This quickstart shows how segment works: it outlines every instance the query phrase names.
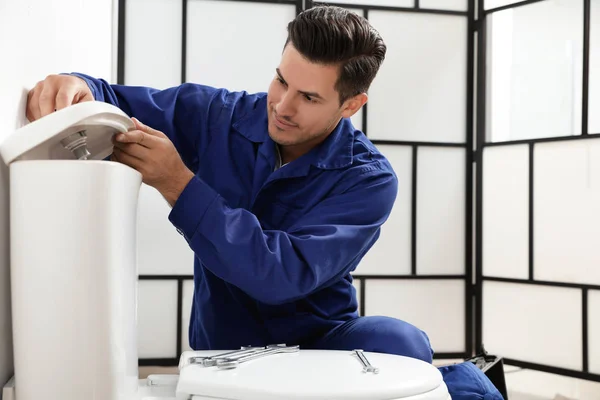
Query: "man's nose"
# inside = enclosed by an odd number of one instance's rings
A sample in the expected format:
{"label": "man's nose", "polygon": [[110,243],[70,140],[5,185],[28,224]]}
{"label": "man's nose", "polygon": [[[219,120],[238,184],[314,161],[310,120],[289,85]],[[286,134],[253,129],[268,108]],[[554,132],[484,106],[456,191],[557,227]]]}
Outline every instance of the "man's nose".
{"label": "man's nose", "polygon": [[295,108],[294,101],[289,94],[285,94],[278,103],[276,107],[276,112],[279,117],[288,119],[292,117],[295,113]]}

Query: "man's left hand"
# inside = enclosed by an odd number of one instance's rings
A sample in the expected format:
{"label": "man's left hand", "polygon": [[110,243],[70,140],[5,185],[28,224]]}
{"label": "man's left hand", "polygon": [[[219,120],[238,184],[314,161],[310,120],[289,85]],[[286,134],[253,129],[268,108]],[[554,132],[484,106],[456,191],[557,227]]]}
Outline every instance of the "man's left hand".
{"label": "man's left hand", "polygon": [[173,144],[167,136],[161,132],[145,125],[136,119],[132,118],[136,128],[125,133],[116,134],[113,139],[114,149],[110,160],[119,162],[134,168],[142,174],[143,182],[157,189],[169,203],[172,207],[182,192],[194,175],[185,165]]}

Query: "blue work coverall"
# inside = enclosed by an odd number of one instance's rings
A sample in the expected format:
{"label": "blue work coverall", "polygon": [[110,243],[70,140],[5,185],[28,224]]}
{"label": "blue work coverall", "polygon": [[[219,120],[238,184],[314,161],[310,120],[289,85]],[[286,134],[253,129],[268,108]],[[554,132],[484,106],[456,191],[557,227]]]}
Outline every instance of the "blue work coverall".
{"label": "blue work coverall", "polygon": [[363,350],[405,355],[431,362],[433,353],[426,334],[406,322],[386,317],[359,317],[351,273],[379,237],[380,227],[389,216],[398,191],[398,182],[390,163],[364,135],[345,118],[320,146],[281,168],[276,168],[277,152],[267,130],[267,93],[250,94],[188,83],[164,90],[116,85],[82,74],[75,74],[87,82],[96,100],[110,103],[169,137],[186,165],[195,175],[172,208],[169,218],[194,252],[194,293],[189,330],[190,346],[194,349],[231,349],[246,345],[262,346],[275,343],[297,344],[304,348]]}

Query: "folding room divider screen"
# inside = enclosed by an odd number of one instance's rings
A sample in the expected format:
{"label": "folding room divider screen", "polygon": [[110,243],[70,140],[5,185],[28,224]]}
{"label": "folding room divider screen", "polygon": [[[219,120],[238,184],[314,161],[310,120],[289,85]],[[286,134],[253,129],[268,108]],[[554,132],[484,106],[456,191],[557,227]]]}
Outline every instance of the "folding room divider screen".
{"label": "folding room divider screen", "polygon": [[[465,358],[485,346],[488,351],[506,357],[507,363],[600,381],[600,357],[593,358],[593,332],[600,333],[600,297],[598,273],[588,270],[600,256],[591,246],[600,219],[591,202],[600,196],[590,169],[599,167],[590,158],[599,151],[591,137],[596,123],[588,111],[600,92],[590,90],[590,42],[591,0],[548,0],[513,2],[461,0],[350,0],[327,2],[346,7],[368,18],[383,36],[389,48],[386,60],[369,93],[369,103],[353,120],[391,161],[400,180],[398,199],[379,241],[353,274],[362,315],[388,315],[414,323],[429,334],[438,358]],[[298,13],[319,3],[305,0],[119,0],[118,83],[163,88],[189,81],[236,90],[266,91],[280,58],[288,22]],[[155,190],[142,187],[138,236],[140,365],[176,365],[181,351],[187,350],[187,329],[193,289],[193,254],[165,217],[169,210]],[[572,251],[555,243],[567,231]],[[527,28],[538,24],[542,34],[529,36]],[[555,28],[570,17],[576,28]],[[567,266],[563,263],[567,254],[576,254]],[[544,43],[544,29],[555,34]],[[572,110],[563,116],[564,104]]]}

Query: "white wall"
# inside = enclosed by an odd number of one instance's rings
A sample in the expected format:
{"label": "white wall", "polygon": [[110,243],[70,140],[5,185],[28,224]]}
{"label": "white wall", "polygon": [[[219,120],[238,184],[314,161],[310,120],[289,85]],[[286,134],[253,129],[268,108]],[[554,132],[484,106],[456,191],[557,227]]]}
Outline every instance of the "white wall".
{"label": "white wall", "polygon": [[[110,79],[114,76],[113,15],[115,11],[112,0],[55,0],[51,2],[43,0],[0,0],[0,87],[0,141],[27,122],[25,118],[25,104],[27,91],[48,74],[75,71],[82,71]],[[3,162],[0,165],[0,387],[9,379],[13,371],[9,276],[9,214],[8,171]]]}
{"label": "white wall", "polygon": [[548,0],[531,5],[494,13],[489,18],[489,28],[488,45],[489,53],[488,76],[491,75],[489,95],[490,111],[488,116],[490,140],[497,141],[581,134],[583,35],[583,0]]}

